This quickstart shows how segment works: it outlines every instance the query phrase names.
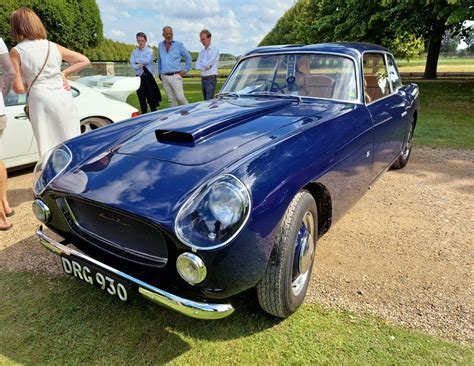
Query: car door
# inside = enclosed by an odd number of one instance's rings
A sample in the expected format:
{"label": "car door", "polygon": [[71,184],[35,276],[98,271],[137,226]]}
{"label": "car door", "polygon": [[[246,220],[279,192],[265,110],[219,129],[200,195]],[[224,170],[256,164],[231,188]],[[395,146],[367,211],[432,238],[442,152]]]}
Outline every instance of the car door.
{"label": "car door", "polygon": [[7,167],[25,164],[36,161],[36,145],[34,141],[34,137],[30,122],[23,110],[26,102],[26,94],[17,94],[12,92],[6,97],[5,101],[7,120],[7,127],[4,132],[0,154],[1,159],[5,161]]}
{"label": "car door", "polygon": [[390,54],[386,54],[389,80],[392,88],[392,93],[394,101],[392,108],[393,114],[400,116],[401,120],[400,128],[397,131],[397,144],[395,148],[399,147],[399,152],[402,149],[407,135],[412,116],[408,114],[413,102],[413,96],[406,92],[407,86],[403,85],[395,62],[394,57]]}
{"label": "car door", "polygon": [[373,178],[375,178],[392,164],[392,163],[400,154],[405,134],[406,124],[403,114],[405,111],[406,103],[399,90],[393,90],[389,77],[389,73],[385,53],[369,52],[363,54],[364,82],[364,91],[367,107],[372,118],[374,126],[374,151]]}

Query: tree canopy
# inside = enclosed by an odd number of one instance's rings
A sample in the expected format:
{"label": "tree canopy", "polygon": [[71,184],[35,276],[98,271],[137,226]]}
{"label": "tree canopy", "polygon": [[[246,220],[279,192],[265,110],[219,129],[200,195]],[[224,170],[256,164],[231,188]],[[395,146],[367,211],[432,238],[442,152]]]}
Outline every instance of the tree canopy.
{"label": "tree canopy", "polygon": [[424,78],[436,78],[436,69],[443,36],[447,30],[454,36],[465,38],[470,31],[462,25],[464,21],[473,17],[474,6],[467,0],[441,0],[437,1],[389,0],[380,1],[372,0],[298,0],[292,8],[287,11],[277,23],[273,30],[265,36],[260,45],[295,43],[307,44],[311,43],[348,41],[377,43],[390,49],[399,57],[411,58],[422,51],[426,44],[428,52]]}
{"label": "tree canopy", "polygon": [[83,52],[85,49],[97,46],[103,40],[103,27],[98,6],[94,0],[1,0],[0,11],[0,33],[9,47],[15,46],[15,42],[11,39],[9,18],[12,12],[23,6],[33,9],[42,21],[47,31],[50,40],[76,51]]}

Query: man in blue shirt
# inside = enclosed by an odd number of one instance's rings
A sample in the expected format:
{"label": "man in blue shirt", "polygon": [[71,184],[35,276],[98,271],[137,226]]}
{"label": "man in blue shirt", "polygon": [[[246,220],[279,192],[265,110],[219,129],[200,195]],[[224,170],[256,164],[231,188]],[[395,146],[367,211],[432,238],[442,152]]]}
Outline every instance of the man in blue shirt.
{"label": "man in blue shirt", "polygon": [[147,99],[150,106],[151,111],[157,111],[157,104],[151,97],[152,93],[148,88],[147,84],[142,76],[144,72],[144,68],[146,68],[152,76],[153,74],[153,63],[154,57],[152,48],[146,46],[147,40],[146,34],[142,32],[137,32],[136,37],[138,47],[133,50],[131,55],[130,62],[131,66],[134,70],[136,75],[141,77],[141,81],[139,89],[137,90],[137,94],[139,101],[142,114],[147,113]]}
{"label": "man in blue shirt", "polygon": [[[164,41],[159,43],[158,52],[158,70],[160,78],[161,79],[171,107],[177,106],[177,103],[182,104],[189,104],[184,95],[182,79],[185,74],[190,70],[192,61],[190,53],[189,53],[181,42],[173,40],[173,29],[169,26],[165,26],[163,29],[163,35]],[[185,66],[183,71],[181,68],[181,61],[183,57],[185,60]]]}

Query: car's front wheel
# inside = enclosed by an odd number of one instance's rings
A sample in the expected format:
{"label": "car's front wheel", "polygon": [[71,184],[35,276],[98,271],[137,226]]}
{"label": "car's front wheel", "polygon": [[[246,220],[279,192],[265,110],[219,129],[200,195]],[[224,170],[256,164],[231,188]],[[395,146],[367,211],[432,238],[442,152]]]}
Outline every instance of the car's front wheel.
{"label": "car's front wheel", "polygon": [[95,130],[95,129],[106,126],[112,123],[110,120],[104,118],[98,117],[89,117],[91,118],[86,118],[80,122],[81,126],[81,133],[84,133]]}
{"label": "car's front wheel", "polygon": [[275,239],[273,252],[265,273],[262,279],[257,286],[257,292],[260,305],[267,312],[278,317],[285,318],[291,315],[303,303],[311,275],[317,239],[317,210],[315,201],[309,192],[301,191],[292,200],[278,229]]}

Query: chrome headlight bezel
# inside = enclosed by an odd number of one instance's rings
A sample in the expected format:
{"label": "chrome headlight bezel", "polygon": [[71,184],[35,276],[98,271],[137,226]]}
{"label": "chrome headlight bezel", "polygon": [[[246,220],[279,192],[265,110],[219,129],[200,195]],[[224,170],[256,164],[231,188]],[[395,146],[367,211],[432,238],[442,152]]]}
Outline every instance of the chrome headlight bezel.
{"label": "chrome headlight bezel", "polygon": [[41,158],[36,165],[34,171],[34,177],[33,190],[36,196],[41,195],[50,184],[52,182],[69,166],[72,160],[72,153],[66,144],[59,144],[56,148],[52,149]]}
{"label": "chrome headlight bezel", "polygon": [[[206,251],[216,249],[224,246],[231,242],[242,230],[245,226],[249,218],[252,207],[252,202],[250,192],[244,183],[232,174],[222,174],[210,180],[197,189],[185,202],[181,207],[175,219],[175,233],[178,239],[184,244],[192,249]],[[221,228],[224,230],[227,229],[232,232],[222,241],[216,244],[212,244],[215,239],[201,237],[196,239],[200,239],[204,242],[207,241],[207,246],[190,239],[189,229],[197,235],[195,227],[191,227],[192,218],[190,219],[193,211],[199,213],[198,208],[205,210],[207,215],[212,215],[216,223],[218,220],[215,216],[215,210],[211,210],[212,202],[209,202],[212,189],[219,185],[226,186],[233,185],[235,195],[233,198],[241,199],[241,215],[236,222],[229,223],[229,226]]]}

